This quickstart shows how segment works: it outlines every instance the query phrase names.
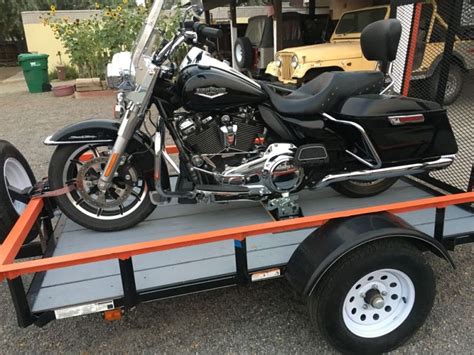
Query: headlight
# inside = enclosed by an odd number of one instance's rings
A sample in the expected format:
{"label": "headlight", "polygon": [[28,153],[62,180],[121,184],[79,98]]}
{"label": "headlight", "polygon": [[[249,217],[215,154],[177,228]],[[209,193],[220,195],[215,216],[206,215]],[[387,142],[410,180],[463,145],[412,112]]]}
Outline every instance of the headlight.
{"label": "headlight", "polygon": [[279,69],[282,65],[282,61],[280,56],[278,55],[276,56],[275,57],[275,64]]}
{"label": "headlight", "polygon": [[298,57],[295,55],[294,55],[291,60],[291,65],[295,70],[298,67],[299,63]]}

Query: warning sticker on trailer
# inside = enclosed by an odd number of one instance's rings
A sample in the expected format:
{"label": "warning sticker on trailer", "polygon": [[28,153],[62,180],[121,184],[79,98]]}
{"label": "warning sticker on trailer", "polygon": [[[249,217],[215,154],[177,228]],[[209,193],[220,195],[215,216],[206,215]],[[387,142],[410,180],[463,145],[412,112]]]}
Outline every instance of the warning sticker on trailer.
{"label": "warning sticker on trailer", "polygon": [[109,310],[111,310],[115,308],[113,301],[106,301],[102,302],[77,306],[59,309],[55,311],[55,315],[56,319],[62,319],[80,316],[95,313],[103,312]]}

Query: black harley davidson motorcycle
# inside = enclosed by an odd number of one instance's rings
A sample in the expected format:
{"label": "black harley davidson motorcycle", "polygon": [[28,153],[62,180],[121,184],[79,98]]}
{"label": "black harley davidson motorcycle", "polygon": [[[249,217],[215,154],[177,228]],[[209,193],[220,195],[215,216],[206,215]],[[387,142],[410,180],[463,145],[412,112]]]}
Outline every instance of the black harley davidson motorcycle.
{"label": "black harley davidson motorcycle", "polygon": [[[190,14],[202,11],[201,4],[194,3],[185,12],[185,18],[172,41],[162,41],[156,51],[157,35],[155,28],[164,0],[156,0],[133,52],[130,56],[128,70],[121,70],[121,85],[130,89],[118,94],[116,111],[120,113],[120,120],[88,120],[63,129],[46,139],[45,144],[58,145],[50,162],[49,179],[52,190],[72,185],[68,193],[57,198],[60,209],[72,220],[88,228],[100,231],[113,231],[128,228],[145,219],[158,204],[177,198],[180,203],[212,202],[219,203],[237,200],[251,200],[262,202],[278,219],[299,216],[301,212],[297,202],[298,193],[305,189],[317,189],[329,186],[350,197],[371,196],[385,191],[401,176],[445,168],[452,163],[457,152],[457,145],[445,110],[436,103],[390,94],[390,76],[382,71],[346,72],[327,72],[290,93],[269,83],[254,80],[231,68],[228,63],[213,58],[207,50],[211,40],[222,37],[221,31],[193,21],[186,21]],[[365,58],[381,62],[381,67],[388,67],[395,58],[401,34],[401,24],[396,20],[383,20],[370,25],[362,32],[361,45]],[[179,162],[175,162],[166,151],[165,140],[169,133],[179,152]],[[178,67],[173,61],[173,54],[182,45],[188,45],[188,53]],[[158,112],[156,119],[150,114],[154,106]],[[177,174],[177,179],[170,177],[171,167]]]}

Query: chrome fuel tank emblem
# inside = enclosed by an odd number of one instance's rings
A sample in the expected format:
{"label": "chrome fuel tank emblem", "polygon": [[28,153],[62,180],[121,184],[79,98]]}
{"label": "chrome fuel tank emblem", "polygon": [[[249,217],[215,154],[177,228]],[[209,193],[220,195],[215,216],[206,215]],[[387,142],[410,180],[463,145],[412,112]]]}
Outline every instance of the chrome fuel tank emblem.
{"label": "chrome fuel tank emblem", "polygon": [[195,91],[195,95],[203,97],[210,99],[214,99],[225,95],[228,94],[227,90],[226,88],[210,87],[206,87],[202,88],[197,88]]}

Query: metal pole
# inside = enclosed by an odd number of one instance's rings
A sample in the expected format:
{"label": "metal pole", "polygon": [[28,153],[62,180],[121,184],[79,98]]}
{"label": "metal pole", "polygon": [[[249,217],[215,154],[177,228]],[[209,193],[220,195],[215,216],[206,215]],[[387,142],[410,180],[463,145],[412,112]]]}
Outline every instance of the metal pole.
{"label": "metal pole", "polygon": [[241,241],[236,239],[234,242],[235,252],[236,264],[237,278],[239,283],[248,283],[249,281],[248,267],[247,252],[246,240],[245,239]]}
{"label": "metal pole", "polygon": [[438,103],[443,104],[449,75],[450,67],[453,62],[453,53],[455,41],[456,33],[458,33],[461,20],[463,4],[463,0],[453,0],[452,10],[448,19],[448,26],[443,56],[440,66],[438,87],[437,94],[435,99]]}
{"label": "metal pole", "polygon": [[468,192],[470,191],[474,191],[474,165],[471,172],[470,180],[468,186]]}
{"label": "metal pole", "polygon": [[315,18],[316,6],[316,0],[309,0],[308,9],[308,14],[311,20]]}
{"label": "metal pole", "polygon": [[273,1],[274,13],[273,20],[274,30],[274,53],[278,52],[279,50],[283,49],[283,38],[282,33],[283,29],[282,24],[282,0],[275,0]]}
{"label": "metal pole", "polygon": [[24,328],[32,324],[33,324],[34,320],[28,303],[25,290],[21,276],[8,281],[8,284],[16,313],[19,327]]}
{"label": "metal pole", "polygon": [[122,283],[124,295],[124,306],[128,308],[132,308],[137,305],[138,301],[138,295],[136,287],[133,264],[132,260],[133,259],[129,258],[124,260],[119,260],[119,264]]}
{"label": "metal pole", "polygon": [[230,24],[231,44],[232,66],[234,69],[238,69],[235,58],[235,49],[234,47],[238,36],[237,29],[236,3],[236,0],[230,0],[230,5],[229,3],[230,11],[229,17],[230,19]]}
{"label": "metal pole", "polygon": [[444,208],[437,208],[436,211],[435,220],[435,224],[434,235],[435,239],[442,243],[444,238],[444,234],[445,216],[446,209]]}

